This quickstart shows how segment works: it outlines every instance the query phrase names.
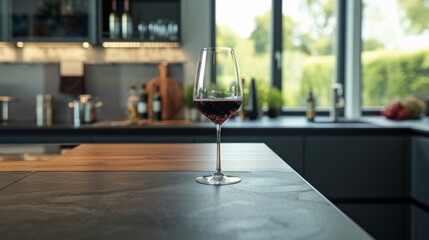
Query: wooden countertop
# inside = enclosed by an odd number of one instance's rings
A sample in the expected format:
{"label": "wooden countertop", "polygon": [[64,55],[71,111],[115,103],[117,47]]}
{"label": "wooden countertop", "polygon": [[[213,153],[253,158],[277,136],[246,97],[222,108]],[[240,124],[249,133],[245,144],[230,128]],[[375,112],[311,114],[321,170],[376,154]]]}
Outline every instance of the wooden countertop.
{"label": "wooden countertop", "polygon": [[[215,164],[216,144],[83,144],[66,153],[50,160],[46,161],[8,161],[0,162],[0,171],[215,171]],[[258,143],[225,143],[221,145],[223,171],[287,171],[292,169],[287,164],[264,144]]]}

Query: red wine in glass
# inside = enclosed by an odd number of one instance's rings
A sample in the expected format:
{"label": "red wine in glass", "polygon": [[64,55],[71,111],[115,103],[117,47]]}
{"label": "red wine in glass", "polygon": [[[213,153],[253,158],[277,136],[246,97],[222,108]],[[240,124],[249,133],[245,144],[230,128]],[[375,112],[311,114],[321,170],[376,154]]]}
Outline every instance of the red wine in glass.
{"label": "red wine in glass", "polygon": [[239,108],[242,103],[242,99],[201,99],[199,100],[194,100],[195,105],[197,109],[214,123],[220,125],[226,120],[232,116]]}
{"label": "red wine in glass", "polygon": [[201,176],[196,178],[197,183],[212,185],[227,185],[241,182],[241,177],[226,175],[222,172],[221,161],[221,125],[237,111],[242,103],[243,94],[237,60],[235,54],[235,50],[231,48],[221,47],[209,48],[201,49],[193,91],[193,100],[197,109],[215,124],[216,128],[216,170],[213,174]]}

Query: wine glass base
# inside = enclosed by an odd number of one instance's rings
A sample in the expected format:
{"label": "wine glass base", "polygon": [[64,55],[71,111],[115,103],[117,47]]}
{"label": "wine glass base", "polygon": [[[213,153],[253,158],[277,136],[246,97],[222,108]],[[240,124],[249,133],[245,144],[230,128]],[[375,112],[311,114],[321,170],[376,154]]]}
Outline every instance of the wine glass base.
{"label": "wine glass base", "polygon": [[225,176],[227,175],[220,176],[206,175],[208,176],[197,177],[196,180],[198,183],[210,185],[228,185],[238,183],[241,181],[241,178],[234,176]]}

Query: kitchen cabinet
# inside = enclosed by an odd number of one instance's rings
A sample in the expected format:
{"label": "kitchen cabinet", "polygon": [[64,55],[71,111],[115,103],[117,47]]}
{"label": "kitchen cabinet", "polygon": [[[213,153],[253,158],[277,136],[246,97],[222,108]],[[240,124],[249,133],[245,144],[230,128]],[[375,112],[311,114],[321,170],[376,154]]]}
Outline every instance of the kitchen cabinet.
{"label": "kitchen cabinet", "polygon": [[[99,4],[101,11],[99,22],[99,39],[103,42],[107,42],[112,41],[116,42],[120,41],[133,42],[171,42],[175,43],[180,42],[181,15],[180,12],[180,0],[129,0],[129,11],[132,21],[131,28],[133,33],[129,36],[123,36],[120,34],[117,36],[110,34],[109,23],[109,16],[112,12],[112,0],[99,0]],[[116,15],[121,21],[121,15],[124,11],[124,0],[117,0],[116,2],[117,6]],[[124,31],[122,23],[120,24],[120,32]]]}
{"label": "kitchen cabinet", "polygon": [[422,209],[416,206],[411,206],[411,235],[410,239],[415,240],[424,240],[429,239],[429,212]]}
{"label": "kitchen cabinet", "polygon": [[348,216],[363,228],[376,239],[409,239],[409,229],[408,225],[409,207],[407,204],[335,204],[339,208]]}
{"label": "kitchen cabinet", "polygon": [[4,6],[4,1],[0,1],[0,42],[6,41],[5,37],[6,31],[5,32],[6,28],[4,25],[5,21],[4,20],[5,16],[4,11],[5,7]]}
{"label": "kitchen cabinet", "polygon": [[429,192],[428,188],[429,178],[429,138],[423,137],[412,137],[411,156],[411,194],[412,198],[425,205],[429,207]]}
{"label": "kitchen cabinet", "polygon": [[303,138],[299,137],[293,137],[271,136],[264,136],[266,137],[258,136],[246,136],[242,137],[230,136],[225,136],[223,140],[225,142],[235,142],[256,143],[260,142],[265,143],[269,147],[298,173],[301,174],[303,173]]}
{"label": "kitchen cabinet", "polygon": [[[144,45],[120,45],[121,42],[147,43],[152,47],[179,46],[181,35],[181,0],[129,0],[132,31],[130,36],[125,38],[121,35],[117,38],[111,38],[109,31],[109,16],[112,11],[112,0],[0,0],[0,40],[16,43],[17,42],[87,42],[93,44],[101,44],[113,42],[120,44],[107,46],[125,47],[146,46]],[[117,6],[116,14],[119,20],[118,25],[120,32],[122,27],[121,16],[124,11],[124,0],[116,0]]]}
{"label": "kitchen cabinet", "polygon": [[96,0],[40,0],[36,1],[32,0],[2,0],[5,8],[2,13],[7,15],[5,26],[7,35],[7,40],[11,42],[86,42],[95,43],[95,39],[96,35],[94,29],[96,18]]}
{"label": "kitchen cabinet", "polygon": [[305,139],[304,175],[306,180],[330,199],[371,198],[402,198],[407,196],[408,187],[407,172],[409,161],[406,161],[407,158],[406,137],[386,136],[324,136],[322,137],[309,137]]}

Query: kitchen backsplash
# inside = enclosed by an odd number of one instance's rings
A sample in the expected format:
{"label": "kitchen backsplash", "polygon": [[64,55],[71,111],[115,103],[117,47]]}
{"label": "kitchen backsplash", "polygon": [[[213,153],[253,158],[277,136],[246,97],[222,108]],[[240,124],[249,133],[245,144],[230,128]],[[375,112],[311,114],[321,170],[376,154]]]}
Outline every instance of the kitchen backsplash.
{"label": "kitchen backsplash", "polygon": [[[53,98],[53,122],[59,124],[65,123],[66,124],[72,123],[72,112],[68,106],[68,102],[77,97],[59,92],[60,85],[59,64],[47,63],[0,63],[0,96],[12,96],[20,99],[16,102],[10,103],[9,116],[11,122],[35,122],[36,95],[40,93],[52,94]],[[90,94],[102,100],[104,104],[101,108],[97,109],[97,121],[126,120],[126,100],[128,92],[128,87],[131,82],[135,82],[139,87],[143,82],[147,82],[159,75],[158,68],[158,63],[125,63],[120,64],[85,64],[85,85],[86,93]],[[171,63],[168,67],[168,77],[175,78],[183,87],[184,79],[183,64],[179,63]]]}

